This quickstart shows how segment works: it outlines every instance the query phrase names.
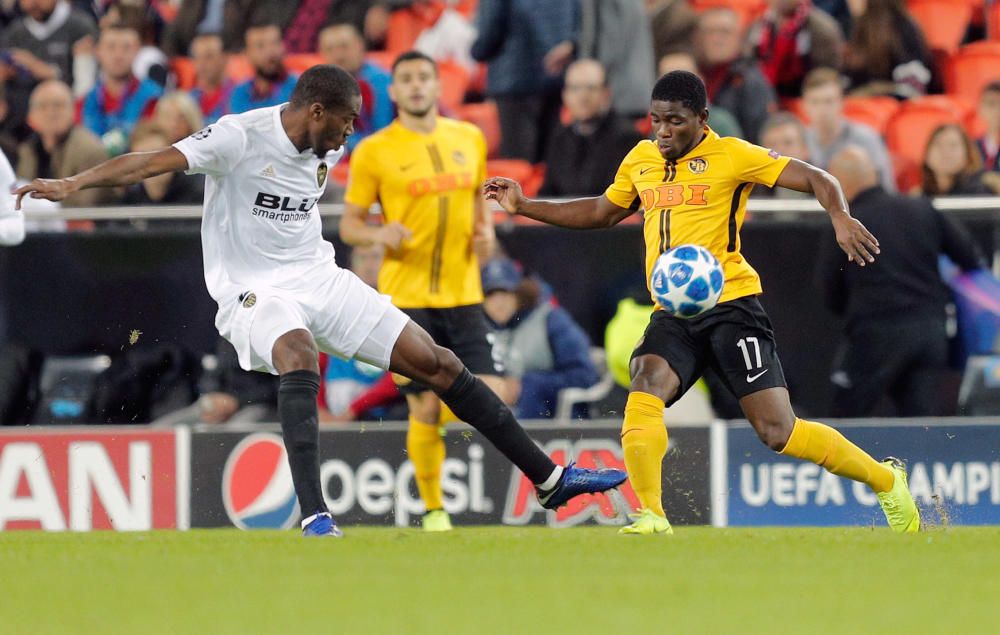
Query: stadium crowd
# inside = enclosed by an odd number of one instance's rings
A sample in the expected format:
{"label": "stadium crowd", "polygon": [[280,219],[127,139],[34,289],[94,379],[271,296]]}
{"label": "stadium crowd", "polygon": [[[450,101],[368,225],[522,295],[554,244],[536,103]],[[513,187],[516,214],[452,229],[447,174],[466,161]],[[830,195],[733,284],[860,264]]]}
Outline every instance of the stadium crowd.
{"label": "stadium crowd", "polygon": [[[414,47],[439,61],[443,84],[442,113],[479,124],[489,140],[490,171],[522,178],[530,192],[562,197],[599,192],[633,141],[650,132],[644,110],[656,74],[681,68],[699,72],[708,87],[712,125],[722,134],[756,142],[791,143],[797,156],[823,166],[845,145],[860,145],[868,152],[886,189],[911,194],[976,194],[1000,191],[1000,128],[1000,3],[971,0],[593,0],[535,3],[518,0],[307,0],[277,3],[252,0],[19,0],[0,4],[0,144],[20,179],[64,176],[131,149],[172,143],[223,115],[285,102],[299,72],[318,62],[336,63],[355,75],[363,88],[364,109],[349,148],[391,122],[395,109],[387,93],[394,56]],[[202,185],[195,179],[179,179],[125,192],[79,192],[63,204],[70,207],[117,203],[197,203]],[[350,161],[342,162],[332,176],[343,185]]]}
{"label": "stadium crowd", "polygon": [[[0,145],[19,181],[69,176],[124,152],[163,148],[226,115],[286,102],[299,73],[317,63],[334,63],[354,74],[362,89],[363,107],[345,158],[331,173],[335,198],[342,194],[350,169],[350,153],[360,140],[390,124],[396,113],[389,95],[392,61],[402,52],[416,48],[437,60],[442,84],[441,114],[474,123],[484,131],[488,147],[488,173],[520,179],[528,196],[565,197],[603,193],[625,153],[651,132],[645,109],[657,74],[684,68],[700,74],[707,86],[711,126],[723,136],[737,136],[828,169],[843,152],[860,152],[886,196],[1000,194],[1000,3],[978,0],[566,0],[540,3],[523,0],[96,0],[19,0],[0,4]],[[585,337],[537,281],[526,280],[511,261],[498,261],[484,269],[488,304],[496,305],[493,326],[511,342],[518,342],[517,319],[541,330],[531,337],[552,338],[548,372],[553,374],[531,394],[526,380],[519,387],[525,416],[553,416],[555,396],[545,385],[588,387],[598,380]],[[324,419],[338,422],[384,411],[399,395],[387,378],[332,359],[325,369]],[[200,204],[204,177],[170,173],[122,190],[92,189],[73,193],[62,206]],[[173,419],[220,421],[270,399],[269,387],[226,384],[223,368],[196,408]],[[778,188],[754,194],[790,199],[803,195]],[[635,307],[643,321],[649,309],[630,300],[621,315]],[[91,230],[95,225],[76,221],[69,229]],[[233,397],[242,389],[252,397]]]}

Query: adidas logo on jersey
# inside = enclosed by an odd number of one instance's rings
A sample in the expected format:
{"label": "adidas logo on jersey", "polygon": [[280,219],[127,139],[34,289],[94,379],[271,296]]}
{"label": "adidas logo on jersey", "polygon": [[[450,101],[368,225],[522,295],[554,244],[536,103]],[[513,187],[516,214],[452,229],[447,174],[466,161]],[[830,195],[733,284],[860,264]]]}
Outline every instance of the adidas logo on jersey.
{"label": "adidas logo on jersey", "polygon": [[275,171],[272,165],[268,164],[265,168],[260,171],[260,176],[272,178],[276,177]]}

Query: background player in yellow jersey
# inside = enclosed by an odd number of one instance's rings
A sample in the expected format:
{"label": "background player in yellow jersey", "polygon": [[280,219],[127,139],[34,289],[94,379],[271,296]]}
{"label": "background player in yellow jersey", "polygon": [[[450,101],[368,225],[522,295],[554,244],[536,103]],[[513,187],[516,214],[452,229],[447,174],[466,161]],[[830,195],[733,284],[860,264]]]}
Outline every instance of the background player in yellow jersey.
{"label": "background player in yellow jersey", "polygon": [[[362,141],[353,153],[340,235],[349,245],[385,244],[386,252],[377,287],[391,297],[394,304],[430,333],[436,342],[453,350],[465,365],[502,396],[502,381],[493,358],[483,308],[479,261],[490,257],[496,236],[480,190],[486,171],[486,142],[480,130],[471,124],[438,116],[437,103],[441,91],[435,61],[420,52],[407,52],[398,57],[393,66],[390,95],[398,107],[398,118],[388,127]],[[417,382],[402,386],[410,411],[407,451],[413,463],[418,489],[428,511],[422,520],[425,530],[442,531],[451,529],[450,519],[444,509],[440,475],[445,456],[442,426],[451,416],[431,390]],[[381,204],[384,222],[380,227],[366,224],[369,209],[376,200]]]}
{"label": "background player in yellow jersey", "polygon": [[623,528],[621,533],[644,534],[673,533],[661,503],[661,468],[668,442],[662,410],[686,392],[707,367],[712,367],[727,384],[762,441],[777,452],[815,462],[832,473],[868,484],[877,494],[890,526],[898,532],[919,530],[920,517],[906,483],[905,465],[893,458],[878,462],[830,426],[797,418],[792,410],[770,323],[756,296],[762,291],[758,275],[741,254],[739,232],[745,216],[746,199],[755,183],[813,193],[829,214],[839,244],[850,260],[861,266],[874,261],[879,242],[851,214],[837,179],[820,169],[735,138],[721,138],[708,127],[705,86],[695,74],[679,70],[660,77],[653,90],[650,113],[655,139],[642,141],[625,157],[613,182],[602,196],[565,202],[545,202],[526,199],[516,181],[497,177],[487,180],[484,192],[509,212],[567,228],[608,228],[630,215],[638,202],[644,210],[647,277],[657,256],[674,245],[693,243],[709,249],[724,267],[725,283],[719,305],[696,318],[685,320],[655,311],[630,363],[631,390],[625,409],[622,439],[627,471],[642,506],[633,523]]}

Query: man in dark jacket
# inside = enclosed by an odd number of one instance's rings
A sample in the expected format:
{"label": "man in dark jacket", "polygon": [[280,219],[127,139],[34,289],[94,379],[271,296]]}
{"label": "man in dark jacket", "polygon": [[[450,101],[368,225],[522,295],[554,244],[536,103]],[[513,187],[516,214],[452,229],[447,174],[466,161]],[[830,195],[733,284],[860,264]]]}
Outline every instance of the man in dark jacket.
{"label": "man in dark jacket", "polygon": [[555,197],[600,195],[614,178],[617,169],[623,158],[642,138],[630,122],[617,116],[611,106],[612,97],[604,68],[595,60],[585,59],[574,62],[567,70],[563,94],[563,102],[571,117],[570,123],[555,132],[548,148],[546,176],[539,195]]}
{"label": "man in dark jacket", "polygon": [[946,368],[948,352],[944,310],[950,295],[938,271],[938,255],[945,254],[965,271],[982,266],[977,249],[963,229],[953,220],[937,211],[927,199],[916,199],[888,193],[879,184],[879,175],[866,151],[850,145],[833,157],[828,170],[838,178],[851,205],[851,213],[879,239],[881,256],[865,268],[849,267],[842,255],[829,248],[820,253],[819,272],[829,308],[846,318],[847,346],[835,375],[834,417],[857,417],[870,415],[884,394],[889,394],[900,416],[925,416],[937,413],[941,372]]}

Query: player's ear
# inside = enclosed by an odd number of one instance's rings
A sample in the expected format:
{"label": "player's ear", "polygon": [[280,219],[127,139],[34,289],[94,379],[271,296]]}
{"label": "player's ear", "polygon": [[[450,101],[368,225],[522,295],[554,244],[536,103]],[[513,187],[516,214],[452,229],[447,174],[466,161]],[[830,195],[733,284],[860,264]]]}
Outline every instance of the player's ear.
{"label": "player's ear", "polygon": [[709,110],[705,107],[699,115],[699,121],[700,127],[704,127],[707,123],[709,119]]}
{"label": "player's ear", "polygon": [[309,114],[311,119],[315,121],[319,121],[323,119],[326,113],[326,110],[324,106],[318,102],[315,102],[310,105],[309,110]]}

